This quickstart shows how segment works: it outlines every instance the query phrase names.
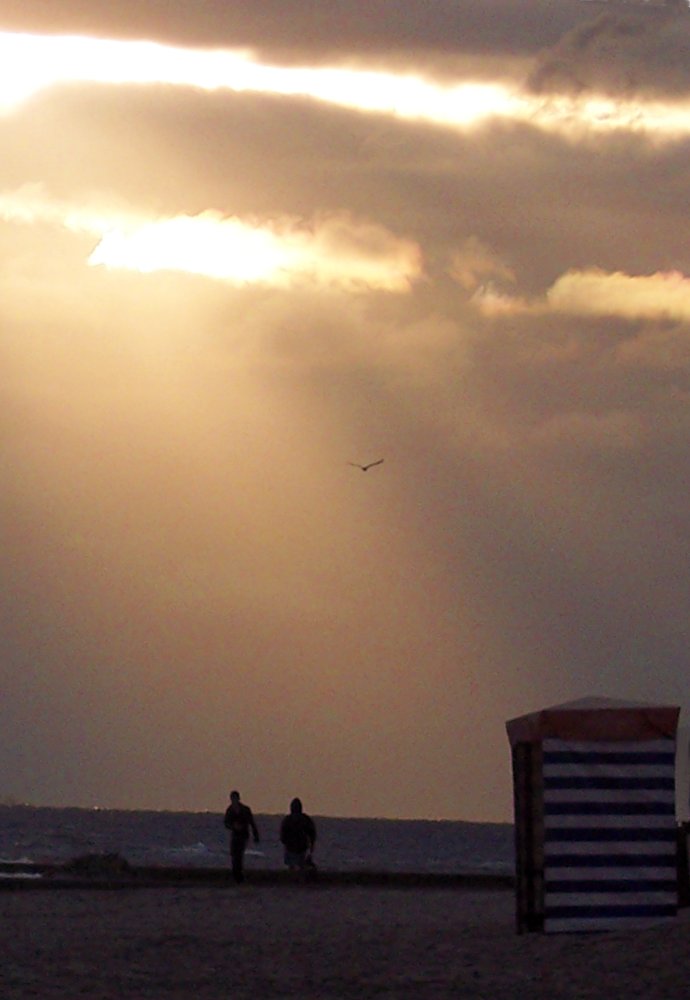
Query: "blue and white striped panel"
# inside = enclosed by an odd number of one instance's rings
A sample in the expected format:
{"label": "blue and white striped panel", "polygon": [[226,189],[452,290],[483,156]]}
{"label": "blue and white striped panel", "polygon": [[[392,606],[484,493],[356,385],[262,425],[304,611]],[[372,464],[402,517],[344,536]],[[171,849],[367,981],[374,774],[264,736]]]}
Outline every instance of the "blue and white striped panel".
{"label": "blue and white striped panel", "polygon": [[671,739],[633,742],[566,742],[549,738],[543,741],[543,760],[545,843],[545,928],[546,932],[597,930],[646,925],[677,914],[677,877],[675,799],[675,741]]}

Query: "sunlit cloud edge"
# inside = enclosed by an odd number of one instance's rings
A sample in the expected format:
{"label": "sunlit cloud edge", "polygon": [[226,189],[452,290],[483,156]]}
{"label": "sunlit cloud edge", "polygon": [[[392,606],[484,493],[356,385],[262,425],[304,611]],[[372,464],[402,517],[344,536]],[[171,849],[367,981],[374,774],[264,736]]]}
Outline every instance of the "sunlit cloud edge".
{"label": "sunlit cloud edge", "polygon": [[672,320],[680,322],[690,322],[690,278],[677,271],[659,272],[648,275],[630,275],[621,271],[607,272],[597,268],[570,269],[558,278],[542,297],[526,298],[504,291],[490,281],[476,289],[471,298],[472,302],[483,315],[490,317],[553,313],[592,316],[615,316],[630,320],[645,319]]}

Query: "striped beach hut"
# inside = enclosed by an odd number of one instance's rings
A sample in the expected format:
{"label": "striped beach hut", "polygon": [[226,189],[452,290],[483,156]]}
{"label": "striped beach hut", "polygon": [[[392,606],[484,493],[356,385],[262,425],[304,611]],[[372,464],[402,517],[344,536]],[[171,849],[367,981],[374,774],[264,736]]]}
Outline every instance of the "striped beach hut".
{"label": "striped beach hut", "polygon": [[512,754],[515,811],[517,931],[542,930],[549,932],[601,930],[644,925],[676,915],[678,899],[677,864],[677,828],[675,812],[675,760],[679,707],[587,698],[538,711],[506,722]]}

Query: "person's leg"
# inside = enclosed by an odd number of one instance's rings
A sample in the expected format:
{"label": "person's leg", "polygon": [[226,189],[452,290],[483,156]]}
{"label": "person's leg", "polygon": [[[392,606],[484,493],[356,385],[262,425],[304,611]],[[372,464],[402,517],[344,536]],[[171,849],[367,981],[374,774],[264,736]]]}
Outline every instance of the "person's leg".
{"label": "person's leg", "polygon": [[243,863],[243,858],[245,846],[244,841],[235,840],[231,844],[231,854],[232,874],[236,883],[240,883],[244,880]]}
{"label": "person's leg", "polygon": [[297,871],[303,869],[305,866],[306,852],[295,852],[286,850],[284,854],[284,860],[287,867],[292,871]]}

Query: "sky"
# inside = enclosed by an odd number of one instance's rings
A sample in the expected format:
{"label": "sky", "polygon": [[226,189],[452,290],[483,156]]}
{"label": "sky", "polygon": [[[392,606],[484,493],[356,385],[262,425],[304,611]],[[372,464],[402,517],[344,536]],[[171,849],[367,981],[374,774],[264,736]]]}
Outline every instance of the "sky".
{"label": "sky", "polygon": [[555,703],[592,695],[681,705],[686,720],[690,603],[690,245],[686,236],[690,181],[690,11],[684,2],[636,5],[567,0],[333,0],[61,0],[0,0],[0,588],[0,798],[52,805],[221,811],[233,786],[257,812],[281,813],[296,794],[314,815],[509,821],[513,811],[506,719]]}

